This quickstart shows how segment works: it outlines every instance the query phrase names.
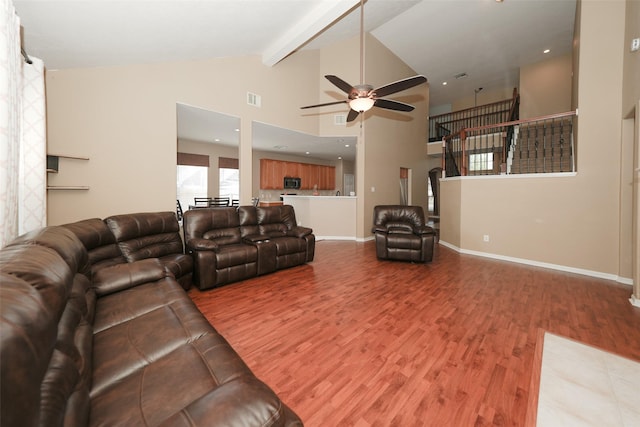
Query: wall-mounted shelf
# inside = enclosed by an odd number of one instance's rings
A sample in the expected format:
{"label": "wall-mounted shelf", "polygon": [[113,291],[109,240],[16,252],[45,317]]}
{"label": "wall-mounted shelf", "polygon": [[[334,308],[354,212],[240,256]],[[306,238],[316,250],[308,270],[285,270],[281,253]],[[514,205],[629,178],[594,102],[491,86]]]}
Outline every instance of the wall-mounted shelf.
{"label": "wall-mounted shelf", "polygon": [[47,186],[47,190],[89,190],[89,186]]}
{"label": "wall-mounted shelf", "polygon": [[89,159],[88,157],[72,156],[53,154],[47,154],[47,167],[46,171],[49,173],[58,173],[58,169],[59,159],[62,158],[66,159],[79,160],[88,161]]}

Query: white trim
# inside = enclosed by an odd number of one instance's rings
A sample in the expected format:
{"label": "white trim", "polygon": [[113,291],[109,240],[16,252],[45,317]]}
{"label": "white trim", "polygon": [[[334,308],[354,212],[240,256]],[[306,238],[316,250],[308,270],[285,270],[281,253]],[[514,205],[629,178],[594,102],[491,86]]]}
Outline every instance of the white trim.
{"label": "white trim", "polygon": [[355,241],[361,243],[369,241],[374,240],[374,236],[373,235],[363,238],[354,237],[348,236],[316,236],[316,241],[330,240],[337,241]]}
{"label": "white trim", "polygon": [[460,253],[511,262],[539,267],[566,272],[584,275],[602,279],[616,281],[622,284],[629,285],[633,285],[633,281],[630,279],[622,278],[616,275],[607,273],[590,270],[555,264],[531,260],[507,256],[465,249],[462,249],[445,241],[440,240],[439,243],[442,245]]}
{"label": "white trim", "polygon": [[351,237],[352,236],[316,236],[316,241],[329,240],[351,241],[357,240],[355,236]]}
{"label": "white trim", "polygon": [[482,175],[460,176],[448,177],[442,177],[440,181],[472,180],[480,180],[503,179],[512,179],[535,178],[564,178],[573,177],[577,176],[577,172],[557,172],[553,173],[540,173],[518,174]]}
{"label": "white trim", "polygon": [[640,298],[634,297],[636,296],[632,294],[629,300],[632,305],[638,307],[640,307]]}

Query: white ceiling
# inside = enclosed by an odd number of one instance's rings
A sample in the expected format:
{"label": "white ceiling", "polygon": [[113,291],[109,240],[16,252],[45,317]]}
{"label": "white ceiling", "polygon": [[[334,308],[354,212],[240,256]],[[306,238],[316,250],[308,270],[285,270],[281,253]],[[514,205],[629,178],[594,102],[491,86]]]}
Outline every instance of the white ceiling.
{"label": "white ceiling", "polygon": [[[42,59],[49,70],[83,67],[96,67],[145,63],[193,60],[240,55],[261,55],[265,64],[271,65],[300,49],[316,49],[358,35],[360,12],[358,0],[64,0],[13,0],[24,30],[24,46],[28,54]],[[500,3],[493,0],[367,0],[365,6],[365,28],[417,72],[426,76],[430,85],[430,103],[432,107],[449,103],[454,100],[473,95],[476,88],[518,87],[519,67],[543,60],[543,49],[550,49],[549,57],[569,53],[571,49],[576,0],[505,0]],[[467,73],[467,78],[453,79],[458,73]],[[389,82],[366,82],[376,87]],[[482,104],[482,92],[477,101]]]}

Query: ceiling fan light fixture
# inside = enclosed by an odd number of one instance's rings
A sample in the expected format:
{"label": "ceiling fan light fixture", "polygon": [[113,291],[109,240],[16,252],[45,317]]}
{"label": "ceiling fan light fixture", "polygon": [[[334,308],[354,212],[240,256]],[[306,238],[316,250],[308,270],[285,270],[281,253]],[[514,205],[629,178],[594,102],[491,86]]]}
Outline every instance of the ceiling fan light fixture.
{"label": "ceiling fan light fixture", "polygon": [[352,110],[359,112],[363,112],[367,111],[372,108],[375,102],[373,99],[366,97],[368,98],[356,98],[349,101],[349,105]]}

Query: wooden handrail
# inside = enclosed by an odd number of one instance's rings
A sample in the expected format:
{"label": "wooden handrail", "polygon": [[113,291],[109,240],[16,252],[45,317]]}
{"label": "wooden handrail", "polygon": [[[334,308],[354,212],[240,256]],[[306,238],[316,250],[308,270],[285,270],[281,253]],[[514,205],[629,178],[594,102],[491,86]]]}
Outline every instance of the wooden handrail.
{"label": "wooden handrail", "polygon": [[568,111],[568,112],[545,115],[527,119],[523,119],[496,124],[490,125],[486,125],[470,128],[463,129],[468,132],[483,130],[492,128],[497,127],[504,127],[518,125],[524,123],[553,119],[571,116],[576,115],[576,111]]}
{"label": "wooden handrail", "polygon": [[486,125],[470,128],[464,128],[457,132],[453,133],[449,135],[443,136],[443,140],[449,140],[455,137],[460,135],[463,131],[468,132],[483,130],[498,127],[504,127],[517,125],[530,122],[546,120],[565,117],[576,115],[576,111],[567,111],[569,112],[558,113],[534,117],[534,118],[516,120],[514,121],[504,122],[490,125]]}
{"label": "wooden handrail", "polygon": [[[515,120],[495,124],[479,126],[470,128],[464,128],[454,133],[442,137],[443,157],[447,156],[446,155],[447,142],[455,138],[460,138],[461,142],[461,157],[462,164],[459,172],[462,176],[466,176],[467,172],[466,145],[466,140],[469,133],[482,131],[495,128],[512,128],[513,126],[530,123],[556,119],[575,116],[577,115],[577,111],[566,111],[568,112],[557,113],[539,116],[531,118]],[[443,159],[443,164],[445,163]]]}

